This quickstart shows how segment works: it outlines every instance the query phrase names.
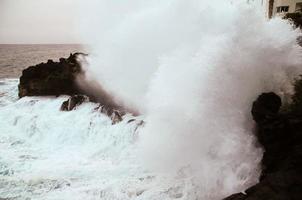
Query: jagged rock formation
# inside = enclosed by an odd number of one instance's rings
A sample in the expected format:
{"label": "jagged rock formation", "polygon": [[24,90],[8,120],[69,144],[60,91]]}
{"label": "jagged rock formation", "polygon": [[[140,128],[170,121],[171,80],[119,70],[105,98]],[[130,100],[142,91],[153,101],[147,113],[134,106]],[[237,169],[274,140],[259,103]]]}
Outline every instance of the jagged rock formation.
{"label": "jagged rock formation", "polygon": [[302,12],[296,12],[294,13],[287,13],[284,17],[284,19],[287,19],[291,21],[295,26],[296,27],[301,28],[302,26]]}
{"label": "jagged rock formation", "polygon": [[61,111],[70,111],[76,109],[76,107],[80,105],[86,101],[86,102],[89,101],[89,97],[88,97],[84,95],[74,95],[72,96],[67,100],[62,103],[61,107]]}
{"label": "jagged rock formation", "polygon": [[56,96],[64,94],[69,95],[80,94],[81,90],[77,86],[75,81],[75,77],[81,72],[81,65],[77,60],[77,56],[82,55],[86,55],[81,53],[70,54],[70,56],[66,59],[64,58],[60,58],[59,62],[55,62],[49,59],[47,63],[41,63],[35,66],[28,67],[27,69],[23,70],[19,85],[19,97],[30,96],[37,96],[54,95]]}
{"label": "jagged rock formation", "polygon": [[104,105],[99,105],[95,110],[104,114],[108,116],[112,120],[112,124],[115,124],[123,120],[123,115],[125,115],[125,112],[120,111],[111,107]]}
{"label": "jagged rock formation", "polygon": [[[293,24],[294,28],[300,28],[301,30],[302,26],[302,12],[300,11],[296,11],[298,12],[290,13],[286,13],[284,17],[283,18],[290,21]],[[302,46],[302,36],[299,36],[297,39],[297,43],[301,46]]]}
{"label": "jagged rock formation", "polygon": [[260,123],[266,120],[268,120],[268,118],[272,118],[276,116],[282,104],[281,99],[279,96],[272,92],[268,93],[265,93],[261,94],[258,98],[253,104],[252,111],[251,111],[254,121],[257,121],[255,122]]}
{"label": "jagged rock formation", "polygon": [[[102,105],[101,104],[95,108],[95,111],[102,113],[106,115],[111,119],[113,125],[114,124],[121,122],[123,120],[123,116],[126,113],[108,106]],[[60,110],[63,111],[70,111],[74,110],[79,106],[85,102],[87,102],[89,101],[89,97],[84,95],[74,95],[62,103]]]}
{"label": "jagged rock formation", "polygon": [[99,85],[95,85],[92,87],[82,79],[81,84],[88,88],[86,91],[82,90],[77,81],[77,77],[81,77],[85,76],[80,64],[77,60],[78,56],[87,56],[87,54],[80,53],[70,54],[70,56],[66,59],[61,57],[57,63],[49,59],[47,63],[41,63],[35,66],[28,67],[27,69],[23,70],[22,75],[20,78],[19,91],[19,97],[21,98],[25,96],[49,96],[70,95],[70,98],[62,103],[61,107],[61,111],[70,111],[76,109],[76,107],[87,101],[98,103],[102,105],[95,109],[107,115],[112,120],[112,124],[122,121],[122,117],[125,113],[125,109],[121,106],[115,103],[110,95]]}
{"label": "jagged rock formation", "polygon": [[262,160],[262,174],[259,183],[246,190],[245,193],[234,194],[224,200],[301,200],[302,198],[302,113],[293,112],[293,110],[283,113],[278,112],[281,105],[281,99],[275,93],[265,93],[260,95],[253,105],[252,111],[253,117],[257,124],[257,130],[256,135],[260,144],[262,145],[265,151]]}
{"label": "jagged rock formation", "polygon": [[294,88],[295,93],[294,94],[292,97],[292,102],[290,106],[290,109],[292,113],[296,113],[297,114],[302,113],[302,76],[299,77],[301,78],[299,78],[295,81]]}

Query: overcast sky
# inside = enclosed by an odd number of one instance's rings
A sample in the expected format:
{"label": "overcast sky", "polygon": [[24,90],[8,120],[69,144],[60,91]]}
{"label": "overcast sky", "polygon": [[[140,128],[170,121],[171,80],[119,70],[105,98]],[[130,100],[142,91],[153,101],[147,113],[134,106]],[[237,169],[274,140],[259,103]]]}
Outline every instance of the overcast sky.
{"label": "overcast sky", "polygon": [[76,28],[76,5],[74,0],[0,0],[0,43],[28,43],[32,44],[41,43],[55,43],[59,44],[64,43],[80,43]]}

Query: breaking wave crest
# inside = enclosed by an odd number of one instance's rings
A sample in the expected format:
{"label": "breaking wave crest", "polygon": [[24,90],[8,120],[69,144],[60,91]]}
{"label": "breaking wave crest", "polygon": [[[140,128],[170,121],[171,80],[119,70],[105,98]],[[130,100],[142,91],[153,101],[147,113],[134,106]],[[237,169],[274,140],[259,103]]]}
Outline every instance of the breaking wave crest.
{"label": "breaking wave crest", "polygon": [[145,115],[146,126],[141,130],[139,140],[139,155],[144,166],[153,171],[171,174],[181,171],[189,171],[197,188],[197,196],[201,199],[218,199],[233,192],[240,191],[257,182],[260,171],[259,166],[262,155],[261,148],[257,146],[253,133],[254,124],[250,114],[251,104],[261,92],[275,91],[286,101],[292,92],[292,81],[301,71],[301,50],[296,41],[301,32],[293,29],[290,23],[279,18],[269,20],[265,18],[263,7],[256,1],[248,5],[246,1],[198,0],[148,1],[148,3],[135,0],[125,2],[121,1],[109,2],[105,0],[81,4],[81,12],[84,16],[79,21],[84,37],[91,46],[92,51],[87,72],[92,78],[100,83],[120,102],[139,111]]}
{"label": "breaking wave crest", "polygon": [[79,22],[86,43],[91,43],[91,55],[88,59],[87,78],[97,82],[118,102],[140,112],[141,116],[137,117],[127,114],[121,123],[113,125],[108,117],[96,111],[97,104],[85,103],[72,112],[63,112],[59,110],[61,104],[67,97],[52,98],[48,97],[27,97],[17,100],[17,80],[1,80],[0,113],[0,128],[1,132],[0,145],[0,194],[2,198],[67,199],[193,199],[217,200],[233,193],[242,191],[258,181],[262,151],[255,140],[253,133],[254,124],[250,114],[251,104],[261,92],[273,91],[277,93],[286,101],[292,92],[291,82],[300,73],[301,49],[296,43],[296,38],[300,35],[299,31],[293,29],[289,23],[278,18],[267,21],[259,5],[239,1],[171,0],[166,1],[152,0],[145,2],[140,0],[120,1],[81,1],[79,8],[81,15]]}

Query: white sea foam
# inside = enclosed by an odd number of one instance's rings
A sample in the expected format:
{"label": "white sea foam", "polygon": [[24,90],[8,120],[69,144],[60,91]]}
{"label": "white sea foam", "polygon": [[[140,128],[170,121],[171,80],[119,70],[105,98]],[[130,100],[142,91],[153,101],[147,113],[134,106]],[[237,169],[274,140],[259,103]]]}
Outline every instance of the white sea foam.
{"label": "white sea foam", "polygon": [[[0,198],[35,199],[139,199],[145,200],[172,199],[176,198],[186,200],[194,199],[217,200],[232,193],[241,191],[258,181],[260,160],[262,155],[262,150],[256,146],[252,131],[254,125],[250,115],[251,103],[261,92],[275,91],[285,100],[291,92],[291,81],[300,71],[301,48],[296,44],[296,37],[301,33],[293,30],[288,23],[280,19],[266,20],[261,10],[255,5],[219,0],[204,1],[200,0],[150,0],[102,1],[83,1],[80,9],[82,16],[79,23],[87,42],[91,43],[92,54],[89,59],[88,74],[102,84],[102,88],[130,107],[140,110],[142,116],[136,118],[128,114],[120,124],[112,125],[108,117],[95,111],[96,104],[87,103],[70,112],[59,112],[60,105],[67,97],[52,98],[48,97],[28,97],[17,100],[17,80],[5,80],[0,86]],[[138,126],[141,120],[145,120],[145,126]],[[134,118],[134,122],[126,123]]]}
{"label": "white sea foam", "polygon": [[124,116],[124,120],[117,124],[113,125],[109,117],[95,110],[98,105],[93,103],[86,103],[69,112],[60,111],[61,103],[68,98],[63,96],[57,98],[53,97],[25,97],[19,100],[17,96],[17,88],[18,80],[1,80],[0,90],[6,94],[0,97],[0,119],[0,197],[18,199],[65,200],[74,199],[78,200],[87,199],[92,200],[96,199],[119,200],[134,199],[151,200],[180,198],[185,199],[196,199],[196,186],[189,175],[182,173],[175,177],[146,170],[137,157],[139,133],[142,127],[141,123],[145,116],[135,117],[128,115]]}
{"label": "white sea foam", "polygon": [[292,92],[291,82],[301,71],[301,48],[295,43],[300,32],[293,29],[290,23],[279,18],[269,20],[265,18],[263,7],[256,3],[247,4],[246,1],[202,0],[171,0],[166,1],[152,0],[147,2],[135,0],[111,2],[104,0],[86,2],[81,5],[81,11],[83,15],[79,21],[86,42],[91,44],[92,51],[88,73],[93,74],[95,79],[120,101],[131,107],[138,109],[146,116],[146,127],[140,132],[139,153],[145,167],[157,172],[172,174],[182,169],[193,177],[197,195],[201,199],[218,199],[233,192],[240,191],[257,182],[259,174],[259,164],[262,154],[261,149],[257,148],[252,130],[254,125],[250,113],[252,103],[261,92],[276,91],[285,101]]}
{"label": "white sea foam", "polygon": [[[0,121],[0,198],[35,199],[97,199],[104,196],[100,199],[129,199],[138,192],[145,189],[147,185],[140,185],[149,180],[144,180],[148,175],[141,170],[132,154],[134,150],[140,118],[126,115],[123,122],[113,125],[109,117],[95,110],[98,104],[87,103],[70,112],[60,112],[60,106],[67,97],[27,97],[17,100],[17,80],[4,80],[0,86],[4,95],[0,97]],[[137,120],[127,124],[131,118]]]}

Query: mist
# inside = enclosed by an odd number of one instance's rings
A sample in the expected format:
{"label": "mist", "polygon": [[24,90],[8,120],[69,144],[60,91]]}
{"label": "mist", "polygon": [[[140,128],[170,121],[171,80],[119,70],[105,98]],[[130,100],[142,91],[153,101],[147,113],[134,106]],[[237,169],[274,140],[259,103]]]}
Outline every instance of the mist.
{"label": "mist", "polygon": [[53,44],[80,43],[81,41],[80,36],[77,31],[76,22],[76,14],[77,9],[75,1],[71,0],[0,0],[0,44]]}
{"label": "mist", "polygon": [[146,2],[136,0],[126,1],[101,1],[81,2],[78,24],[87,43],[91,45],[91,53],[88,66],[89,78],[96,81],[119,102],[138,110],[145,116],[146,125],[141,131],[139,137],[139,155],[146,169],[167,174],[178,174],[182,172],[181,177],[193,179],[198,192],[198,197],[202,199],[218,199],[235,192],[239,192],[257,182],[260,172],[259,164],[262,156],[262,151],[253,134],[254,123],[250,114],[252,102],[263,92],[277,92],[286,102],[292,93],[292,80],[300,73],[301,49],[296,42],[296,38],[302,33],[293,29],[290,23],[279,18],[269,20],[265,18],[263,8],[256,3],[247,4],[246,1],[198,0],[174,0],[164,1],[154,0]]}

